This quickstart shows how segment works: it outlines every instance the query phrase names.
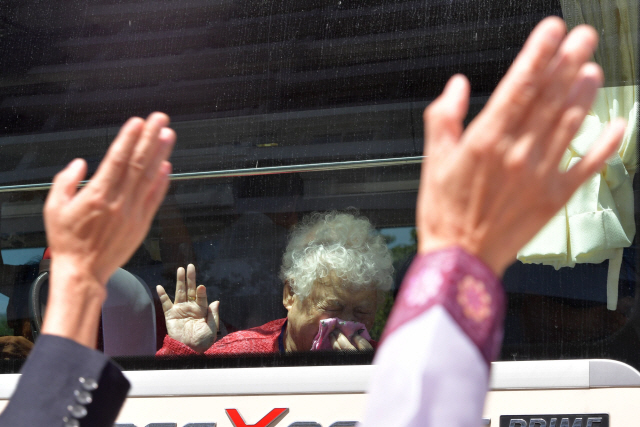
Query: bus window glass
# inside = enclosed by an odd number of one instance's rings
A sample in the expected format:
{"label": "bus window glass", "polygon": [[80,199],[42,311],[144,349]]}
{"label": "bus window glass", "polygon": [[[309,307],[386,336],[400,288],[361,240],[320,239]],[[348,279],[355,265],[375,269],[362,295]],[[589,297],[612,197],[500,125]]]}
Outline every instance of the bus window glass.
{"label": "bus window glass", "polygon": [[0,123],[1,184],[45,182],[70,159],[82,156],[94,167],[124,119],[158,110],[170,114],[180,139],[172,159],[175,173],[419,155],[422,149],[421,111],[427,101],[437,95],[450,75],[460,71],[469,76],[480,100],[491,92],[538,20],[549,14],[561,15],[560,5],[546,0],[526,1],[423,2],[382,0],[301,2],[289,1],[261,3],[253,1],[205,2],[200,0],[144,2],[64,0],[63,4],[44,6],[36,1],[7,1],[0,8],[3,34],[0,59],[3,84]]}
{"label": "bus window glass", "polygon": [[171,1],[62,0],[56,4],[9,0],[0,5],[0,342],[6,349],[0,365],[2,372],[16,372],[39,332],[38,316],[46,308],[46,283],[33,292],[39,274],[48,268],[41,260],[46,244],[41,211],[52,176],[76,156],[87,159],[92,173],[121,124],[131,115],[145,116],[157,109],[169,114],[179,139],[172,160],[176,176],[144,243],[124,267],[127,283],[135,283],[136,295],[114,293],[120,302],[144,308],[139,316],[115,323],[105,307],[98,346],[128,369],[267,366],[371,363],[372,353],[302,352],[298,354],[251,354],[252,346],[222,358],[156,357],[155,352],[165,347],[168,329],[155,287],[161,285],[173,302],[176,295],[176,271],[194,263],[197,283],[205,286],[208,302],[220,301],[220,326],[215,340],[287,318],[286,285],[280,270],[294,227],[315,212],[347,212],[365,217],[380,235],[394,271],[387,294],[370,296],[375,312],[366,318],[373,342],[379,338],[395,295],[416,251],[415,202],[419,182],[423,135],[422,112],[453,73],[465,73],[473,84],[468,122],[480,111],[536,23],[547,15],[561,16],[570,28],[585,23],[595,26],[602,40],[593,58],[602,66],[606,79],[594,107],[559,167],[569,168],[577,161],[611,118],[624,116],[629,123],[623,146],[601,174],[593,178],[523,251],[504,276],[508,304],[502,360],[577,358],[613,358],[640,368],[634,188],[638,131],[637,10],[633,3],[586,0],[524,0],[427,2],[378,0],[329,2]]}

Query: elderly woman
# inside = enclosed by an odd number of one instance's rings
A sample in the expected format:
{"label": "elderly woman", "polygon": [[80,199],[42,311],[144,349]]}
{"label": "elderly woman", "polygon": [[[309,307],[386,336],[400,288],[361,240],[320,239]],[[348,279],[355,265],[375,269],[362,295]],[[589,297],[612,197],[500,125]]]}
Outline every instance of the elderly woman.
{"label": "elderly woman", "polygon": [[[206,288],[202,285],[196,287],[195,266],[189,265],[186,270],[178,268],[175,300],[173,304],[161,285],[156,287],[164,310],[168,334],[158,355],[221,354],[237,353],[309,351],[323,321],[336,318],[342,321],[362,323],[367,329],[372,328],[378,304],[392,285],[393,266],[390,254],[382,237],[377,234],[365,217],[339,212],[311,214],[293,229],[284,257],[280,273],[283,284],[283,304],[288,313],[286,318],[274,320],[258,327],[232,333],[214,343],[219,323],[217,301],[207,305]],[[371,350],[372,343],[361,336],[359,331],[349,336],[338,326],[328,337],[334,350]]]}

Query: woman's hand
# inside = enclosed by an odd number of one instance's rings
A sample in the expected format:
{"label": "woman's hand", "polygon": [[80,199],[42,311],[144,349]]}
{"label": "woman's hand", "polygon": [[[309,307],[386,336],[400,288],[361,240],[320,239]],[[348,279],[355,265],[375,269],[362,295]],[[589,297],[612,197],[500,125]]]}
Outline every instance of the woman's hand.
{"label": "woman's hand", "polygon": [[181,342],[199,353],[203,353],[214,343],[219,325],[219,317],[218,312],[219,304],[218,300],[207,305],[206,288],[202,285],[196,287],[196,272],[194,264],[188,264],[186,274],[186,287],[185,283],[185,269],[181,267],[177,269],[177,277],[175,299],[173,304],[162,286],[158,285],[157,290],[163,308],[168,334],[172,338]]}
{"label": "woman's hand", "polygon": [[346,335],[336,328],[330,335],[329,334],[333,350],[340,351],[372,351],[373,349],[372,345],[364,338],[357,333],[354,334],[351,341]]}
{"label": "woman's hand", "polygon": [[463,132],[463,122],[468,110],[470,89],[468,80],[462,76],[453,76],[442,94],[425,111],[425,152],[417,206],[418,252],[423,253],[456,245],[483,260],[499,277],[514,259],[517,252],[567,201],[575,191],[588,177],[602,169],[605,161],[615,151],[624,132],[624,120],[612,122],[585,157],[566,172],[559,172],[560,160],[583,121],[603,80],[602,69],[589,61],[597,45],[598,36],[594,29],[586,26],[578,26],[565,37],[565,25],[561,19],[552,16],[538,25],[482,111]]}

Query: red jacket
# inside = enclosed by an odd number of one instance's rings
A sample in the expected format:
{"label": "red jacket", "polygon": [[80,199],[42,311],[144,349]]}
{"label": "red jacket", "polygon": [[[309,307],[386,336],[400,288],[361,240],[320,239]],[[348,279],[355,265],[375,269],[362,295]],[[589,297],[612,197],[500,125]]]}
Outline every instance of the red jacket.
{"label": "red jacket", "polygon": [[[208,355],[254,353],[271,353],[279,351],[278,344],[278,337],[287,318],[282,318],[267,323],[261,326],[245,330],[239,331],[229,334],[212,345],[204,354]],[[163,346],[156,354],[157,356],[176,355],[197,355],[199,354],[185,344],[171,338],[167,335],[164,340]]]}
{"label": "red jacket", "polygon": [[[282,318],[267,323],[261,326],[245,330],[239,331],[229,334],[212,345],[204,354],[209,355],[236,354],[265,353],[275,353],[279,352],[278,340],[283,326],[288,318]],[[176,340],[171,338],[167,335],[164,340],[162,348],[156,352],[156,356],[180,355],[182,356],[195,355],[199,354],[186,345]],[[370,342],[375,350],[379,344],[375,341],[371,340]]]}

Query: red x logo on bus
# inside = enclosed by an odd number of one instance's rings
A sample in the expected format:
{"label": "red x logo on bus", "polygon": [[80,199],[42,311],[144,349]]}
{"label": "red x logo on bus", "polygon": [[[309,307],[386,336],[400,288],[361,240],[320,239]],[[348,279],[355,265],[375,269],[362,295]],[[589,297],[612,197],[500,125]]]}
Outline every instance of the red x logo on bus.
{"label": "red x logo on bus", "polygon": [[276,408],[271,411],[259,421],[255,424],[246,424],[242,417],[236,409],[227,409],[225,410],[230,420],[235,427],[272,427],[276,425],[288,413],[289,409],[287,408]]}

